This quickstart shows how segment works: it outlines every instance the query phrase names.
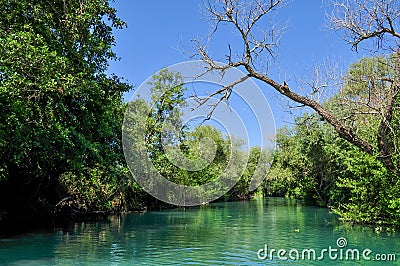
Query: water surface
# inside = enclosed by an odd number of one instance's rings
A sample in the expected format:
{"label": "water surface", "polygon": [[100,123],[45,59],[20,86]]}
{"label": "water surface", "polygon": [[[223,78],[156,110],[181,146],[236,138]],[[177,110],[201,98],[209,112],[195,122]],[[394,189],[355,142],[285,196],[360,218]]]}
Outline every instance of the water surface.
{"label": "water surface", "polygon": [[[359,265],[400,265],[400,243],[399,234],[375,233],[373,229],[360,226],[347,226],[339,223],[336,216],[323,208],[305,206],[293,200],[278,198],[271,198],[249,201],[217,203],[195,208],[177,209],[113,216],[107,221],[87,223],[74,223],[67,227],[44,231],[26,233],[22,235],[0,239],[0,264],[11,265],[180,265],[184,264],[199,265],[308,265],[313,264],[336,265],[340,264]],[[345,256],[348,249],[359,250],[360,260],[354,260],[350,252],[347,261]],[[272,249],[287,251],[279,259],[276,252],[265,258],[265,244],[268,255]],[[330,259],[328,251],[321,255],[321,250],[330,248],[338,251],[331,253],[332,258],[336,253],[337,259]],[[370,249],[369,261],[364,260],[361,253],[366,249]],[[311,253],[309,260],[307,253],[302,254],[304,249],[316,251],[315,261]],[[374,261],[376,254],[391,261]],[[299,253],[298,260],[290,259],[296,257],[296,249]]]}

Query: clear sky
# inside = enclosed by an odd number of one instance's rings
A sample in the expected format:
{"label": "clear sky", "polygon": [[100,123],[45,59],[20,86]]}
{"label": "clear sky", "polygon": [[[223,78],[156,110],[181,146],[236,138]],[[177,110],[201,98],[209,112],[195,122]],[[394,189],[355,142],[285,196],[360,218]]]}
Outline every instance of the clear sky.
{"label": "clear sky", "polygon": [[[137,87],[153,74],[163,67],[188,60],[193,44],[191,40],[198,37],[204,37],[210,30],[210,23],[202,14],[201,1],[189,0],[145,1],[141,0],[129,1],[116,0],[112,5],[118,10],[119,17],[128,22],[128,28],[115,31],[117,45],[115,50],[121,61],[111,63],[109,71],[128,79],[129,83]],[[274,78],[280,82],[287,81],[291,86],[295,86],[294,77],[309,77],[309,71],[313,66],[326,60],[335,60],[345,67],[356,60],[360,56],[351,51],[351,47],[342,40],[339,35],[328,28],[325,14],[327,7],[322,0],[292,0],[287,2],[287,6],[280,10],[275,18],[277,22],[286,25],[286,31],[280,42],[278,61],[279,71],[275,71]],[[266,85],[258,83],[268,100],[274,115],[276,124],[279,127],[292,119],[285,109],[280,98]],[[229,30],[225,30],[218,37],[218,43],[209,51],[222,54],[228,43],[233,43],[237,41]]]}

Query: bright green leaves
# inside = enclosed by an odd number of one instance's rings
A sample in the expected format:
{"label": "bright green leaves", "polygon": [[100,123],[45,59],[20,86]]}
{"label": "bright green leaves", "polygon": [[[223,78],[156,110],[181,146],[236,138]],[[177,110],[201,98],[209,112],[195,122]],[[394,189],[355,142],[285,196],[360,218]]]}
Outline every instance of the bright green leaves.
{"label": "bright green leaves", "polygon": [[184,95],[186,88],[183,87],[183,80],[179,73],[172,72],[162,68],[157,74],[152,77],[152,79],[148,84],[151,88],[151,101],[149,104],[150,112],[147,123],[147,130],[148,130],[146,142],[153,147],[149,149],[153,153],[159,153],[162,148],[162,137],[163,127],[167,122],[167,121],[177,128],[181,128],[181,107],[185,104]]}
{"label": "bright green leaves", "polygon": [[[282,130],[277,136],[277,142],[278,148],[274,155],[274,160],[272,168],[268,175],[270,182],[266,187],[267,193],[272,194],[294,196],[309,203],[314,204],[329,206],[346,221],[360,223],[386,225],[398,227],[400,219],[398,199],[400,195],[399,183],[397,174],[399,170],[399,157],[397,137],[399,133],[399,94],[394,99],[394,107],[388,117],[387,113],[388,107],[399,83],[397,59],[393,56],[388,57],[366,58],[353,64],[345,77],[344,87],[328,101],[324,105],[355,132],[374,146],[377,154],[371,155],[363,152],[346,141],[339,138],[330,125],[312,115],[305,114],[291,130]],[[384,138],[378,135],[383,120],[387,126],[388,152],[387,158],[391,159],[395,168],[392,172],[381,161],[378,143]]]}
{"label": "bright green leaves", "polygon": [[334,176],[332,170],[331,154],[327,151],[327,147],[332,141],[332,135],[326,126],[322,124],[315,116],[306,115],[297,121],[299,123],[292,129],[281,129],[277,136],[277,151],[273,154],[274,158],[271,171],[267,174],[267,181],[265,188],[267,194],[274,195],[283,195],[292,196],[303,200],[309,204],[325,206],[329,204],[329,189],[334,181]]}
{"label": "bright green leaves", "polygon": [[[70,194],[77,203],[84,199],[86,208],[100,209],[112,207],[109,203],[96,200],[117,189],[126,175],[125,163],[123,159],[121,141],[121,128],[123,111],[122,94],[131,87],[115,76],[109,76],[104,73],[108,65],[108,61],[116,58],[111,48],[114,44],[113,28],[121,28],[126,25],[116,17],[116,11],[110,7],[108,1],[92,0],[83,2],[75,1],[25,1],[5,0],[0,2],[0,142],[0,180],[3,180],[2,186],[8,186],[9,194],[0,195],[1,199],[11,210],[17,200],[23,206],[28,202],[40,205],[51,212],[58,200]],[[70,182],[60,182],[59,176],[69,176]],[[101,179],[104,186],[98,187],[95,182]],[[73,188],[80,186],[79,191]]]}
{"label": "bright green leaves", "polygon": [[[386,112],[394,92],[399,81],[397,61],[395,55],[387,57],[380,57],[364,58],[352,64],[345,76],[344,84],[343,88],[326,103],[326,106],[334,112],[336,116],[361,137],[376,146],[378,128],[382,119],[382,115]],[[394,114],[399,112],[394,109]]]}
{"label": "bright green leaves", "polygon": [[[194,189],[185,194],[185,200],[195,197],[199,204],[219,197],[226,193],[225,198],[247,198],[255,192],[248,191],[256,168],[265,169],[259,166],[258,162],[262,152],[257,148],[252,149],[248,169],[242,174],[249,156],[243,149],[243,141],[231,137],[223,133],[216,127],[209,125],[193,126],[196,118],[184,125],[185,89],[182,78],[179,73],[177,73],[163,69],[151,78],[153,79],[147,84],[151,95],[145,95],[144,99],[138,99],[128,104],[124,122],[124,145],[129,166],[136,180],[150,193],[156,191],[161,198],[167,202],[180,202],[175,200],[180,192],[170,192],[173,190],[162,190],[172,182],[176,185],[187,185]],[[259,171],[259,176],[264,177],[266,173]],[[183,189],[181,193],[186,193],[185,187],[178,187]],[[138,146],[142,143],[146,144],[144,148]],[[157,186],[162,182],[163,186]],[[234,186],[237,181],[240,183]]]}

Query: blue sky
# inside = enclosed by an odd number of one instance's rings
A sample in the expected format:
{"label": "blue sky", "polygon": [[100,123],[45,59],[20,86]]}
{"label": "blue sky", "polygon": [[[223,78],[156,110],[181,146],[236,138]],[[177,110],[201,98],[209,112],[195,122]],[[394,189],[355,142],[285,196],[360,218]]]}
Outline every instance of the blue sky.
{"label": "blue sky", "polygon": [[[125,1],[117,0],[112,4],[118,11],[118,16],[128,23],[128,28],[115,31],[117,45],[114,49],[121,60],[117,62],[111,62],[109,71],[125,78],[137,88],[141,84],[154,73],[163,67],[186,61],[193,46],[192,39],[205,36],[210,30],[210,24],[202,14],[201,1],[187,0],[149,1]],[[327,60],[337,60],[344,68],[357,59],[359,55],[351,51],[351,47],[342,40],[338,34],[328,29],[325,14],[327,7],[322,0],[293,0],[287,2],[287,6],[278,12],[275,19],[278,23],[285,24],[287,28],[279,46],[277,61],[279,65],[279,71],[274,71],[273,78],[280,82],[287,81],[291,86],[295,86],[294,77],[307,77],[312,66]],[[292,121],[292,117],[286,112],[281,99],[266,85],[258,83],[268,100],[275,118],[275,123],[279,127],[288,121]],[[231,31],[226,30],[218,35],[218,41],[209,52],[222,55],[228,43],[234,45],[237,40],[233,36]]]}

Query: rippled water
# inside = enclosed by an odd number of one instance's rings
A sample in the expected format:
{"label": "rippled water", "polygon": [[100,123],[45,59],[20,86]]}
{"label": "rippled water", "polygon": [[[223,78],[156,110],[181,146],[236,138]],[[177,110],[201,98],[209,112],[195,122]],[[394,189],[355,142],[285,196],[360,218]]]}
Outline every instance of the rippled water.
{"label": "rippled water", "polygon": [[[400,243],[399,234],[376,234],[372,229],[359,226],[348,227],[339,223],[336,216],[330,213],[327,209],[304,206],[293,200],[277,198],[243,202],[216,203],[196,208],[178,209],[114,216],[107,222],[83,223],[76,223],[66,228],[57,228],[49,232],[35,232],[10,238],[0,239],[0,264],[21,265],[175,265],[183,264],[204,265],[278,265],[343,264],[400,265]],[[388,258],[390,254],[396,254],[396,261],[387,262],[367,261],[362,258],[362,252],[366,249],[370,249],[372,253],[368,257],[374,260],[376,253]],[[349,249],[356,249],[360,251],[360,261],[346,261],[345,253]],[[273,253],[273,259],[269,256],[264,259],[258,258],[265,256],[264,251],[258,252],[268,246],[267,254],[273,249],[283,249],[287,251],[278,259],[277,252]],[[316,251],[316,260],[308,260],[307,255],[302,259],[301,252],[305,249],[312,249]],[[324,253],[323,260],[318,260],[323,249],[329,248],[338,250],[330,255],[337,255],[336,260],[329,258],[328,252]],[[295,259],[296,255],[295,250],[299,252],[299,261],[291,260],[289,254]],[[340,247],[345,242],[337,243],[339,237],[343,241],[347,241],[347,245]]]}

